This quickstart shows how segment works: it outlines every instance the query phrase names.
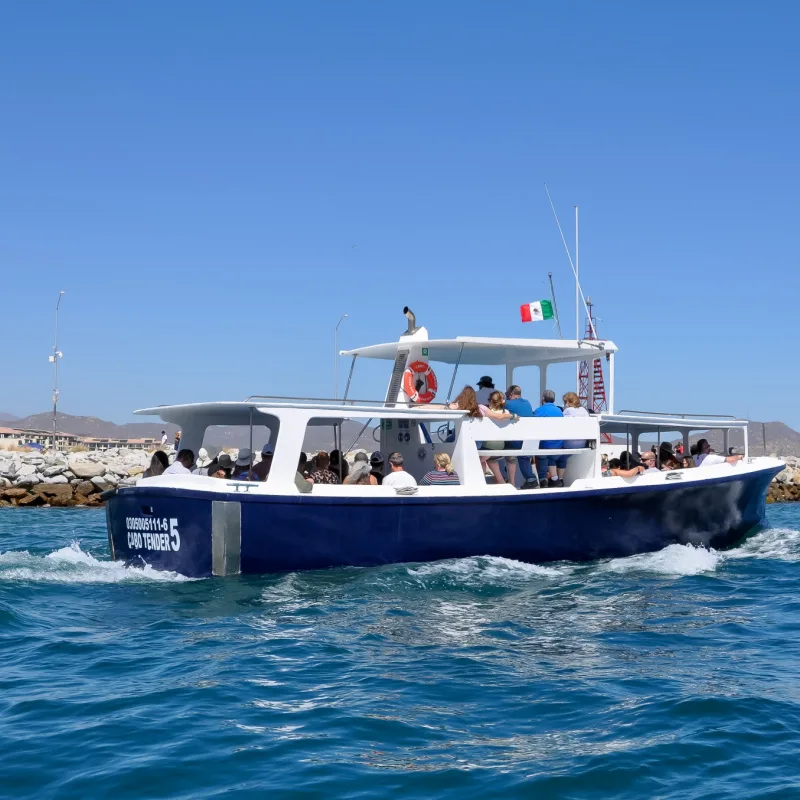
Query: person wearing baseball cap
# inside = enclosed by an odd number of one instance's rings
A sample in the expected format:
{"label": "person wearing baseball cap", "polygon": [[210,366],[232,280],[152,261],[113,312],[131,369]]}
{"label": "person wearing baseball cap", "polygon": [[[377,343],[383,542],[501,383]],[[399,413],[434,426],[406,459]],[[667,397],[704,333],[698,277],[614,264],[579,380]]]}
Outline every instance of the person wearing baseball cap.
{"label": "person wearing baseball cap", "polygon": [[376,480],[378,485],[381,485],[384,477],[384,457],[380,451],[375,451],[370,455],[371,474]]}
{"label": "person wearing baseball cap", "polygon": [[269,444],[265,444],[262,448],[261,453],[261,459],[257,465],[253,468],[253,474],[254,478],[262,482],[266,480],[272,465],[273,457],[273,449]]}
{"label": "person wearing baseball cap", "polygon": [[477,401],[479,405],[489,406],[489,398],[495,390],[495,387],[492,378],[489,376],[482,376],[477,384],[478,388],[476,395]]}

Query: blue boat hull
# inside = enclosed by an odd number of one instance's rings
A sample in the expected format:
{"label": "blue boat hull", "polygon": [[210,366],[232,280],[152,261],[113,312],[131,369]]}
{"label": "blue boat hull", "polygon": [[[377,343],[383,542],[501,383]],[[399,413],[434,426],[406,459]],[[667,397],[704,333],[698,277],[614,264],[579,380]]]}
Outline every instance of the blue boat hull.
{"label": "blue boat hull", "polygon": [[536,563],[563,560],[583,561],[655,551],[673,543],[723,548],[735,543],[764,520],[766,488],[779,469],[771,469],[694,484],[614,487],[607,491],[549,492],[524,492],[501,498],[473,497],[342,498],[305,496],[285,497],[210,493],[157,487],[122,489],[106,504],[112,558],[198,577],[214,575],[212,564],[212,503],[221,501],[236,502],[241,572],[253,574],[344,566],[369,566],[399,562],[416,562],[487,554]]}

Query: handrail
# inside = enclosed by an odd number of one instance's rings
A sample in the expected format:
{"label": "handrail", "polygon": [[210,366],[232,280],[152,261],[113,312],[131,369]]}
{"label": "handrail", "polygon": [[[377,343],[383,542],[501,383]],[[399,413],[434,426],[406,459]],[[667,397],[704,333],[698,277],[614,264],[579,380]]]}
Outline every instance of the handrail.
{"label": "handrail", "polygon": [[298,401],[316,403],[323,403],[340,406],[355,405],[372,405],[384,407],[402,405],[400,406],[412,407],[416,405],[409,402],[388,402],[384,400],[373,400],[341,399],[287,396],[261,395],[252,395],[245,398],[244,402],[285,401]]}
{"label": "handrail", "polygon": [[614,413],[614,416],[621,416],[626,414],[668,417],[673,417],[683,419],[728,419],[738,421],[737,416],[714,414],[684,414],[673,412],[661,412],[630,410],[622,410]]}

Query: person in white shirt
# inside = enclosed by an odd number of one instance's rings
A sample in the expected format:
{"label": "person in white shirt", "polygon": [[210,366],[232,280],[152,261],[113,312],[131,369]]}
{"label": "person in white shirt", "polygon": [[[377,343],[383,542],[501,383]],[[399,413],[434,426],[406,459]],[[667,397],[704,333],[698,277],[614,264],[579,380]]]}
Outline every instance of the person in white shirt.
{"label": "person in white shirt", "polygon": [[478,405],[488,406],[490,397],[493,392],[496,391],[492,378],[489,376],[482,376],[477,384],[478,388],[476,395]]}
{"label": "person in white shirt", "polygon": [[166,445],[168,439],[167,434],[165,430],[162,430],[161,443],[162,447]]}
{"label": "person in white shirt", "polygon": [[651,451],[645,451],[641,456],[641,460],[642,464],[645,468],[645,473],[657,473],[661,471],[656,466],[656,455]]}
{"label": "person in white shirt", "polygon": [[195,458],[194,453],[188,449],[182,449],[178,454],[173,464],[168,467],[163,474],[191,474],[191,470],[194,464]]}
{"label": "person in white shirt", "polygon": [[403,457],[400,453],[394,452],[389,457],[388,462],[390,466],[391,472],[384,477],[382,483],[383,486],[390,486],[394,488],[416,487],[418,484],[414,477],[403,470],[404,461]]}
{"label": "person in white shirt", "polygon": [[744,458],[740,455],[721,456],[715,453],[706,439],[700,439],[697,444],[697,454],[695,457],[696,466],[712,466],[724,463],[736,464]]}

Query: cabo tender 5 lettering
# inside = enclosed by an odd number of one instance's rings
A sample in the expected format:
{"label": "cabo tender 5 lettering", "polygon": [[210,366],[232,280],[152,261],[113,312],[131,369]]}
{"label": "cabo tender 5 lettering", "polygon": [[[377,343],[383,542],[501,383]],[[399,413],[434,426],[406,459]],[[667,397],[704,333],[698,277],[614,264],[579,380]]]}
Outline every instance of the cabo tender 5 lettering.
{"label": "cabo tender 5 lettering", "polygon": [[177,518],[161,518],[149,517],[126,517],[127,540],[128,546],[133,549],[141,549],[151,551],[178,551],[180,547],[180,537]]}

